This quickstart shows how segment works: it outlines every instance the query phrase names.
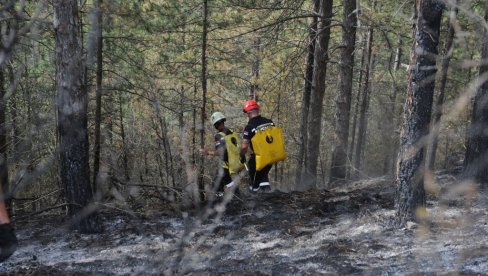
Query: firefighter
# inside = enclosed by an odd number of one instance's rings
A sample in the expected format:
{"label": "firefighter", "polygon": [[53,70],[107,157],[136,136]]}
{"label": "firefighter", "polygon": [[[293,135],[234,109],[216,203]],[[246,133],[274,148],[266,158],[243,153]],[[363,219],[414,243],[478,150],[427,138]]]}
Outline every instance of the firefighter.
{"label": "firefighter", "polygon": [[237,184],[232,180],[232,175],[239,172],[245,166],[240,162],[239,153],[239,143],[237,134],[225,126],[226,116],[220,112],[214,112],[211,116],[210,120],[215,128],[218,132],[214,137],[215,149],[213,150],[200,149],[201,154],[212,156],[218,156],[221,160],[221,165],[218,170],[214,179],[214,183],[216,186],[216,194],[217,198],[222,198],[224,195],[224,188],[229,189],[237,189]]}
{"label": "firefighter", "polygon": [[271,164],[264,166],[261,170],[256,170],[256,156],[253,150],[252,138],[254,137],[257,128],[263,125],[273,124],[273,121],[260,115],[260,107],[255,100],[247,100],[244,105],[243,112],[246,113],[249,120],[244,129],[243,137],[240,152],[241,161],[245,162],[245,157],[246,153],[251,152],[250,157],[247,163],[249,172],[250,182],[250,191],[256,192],[260,190],[267,191],[271,190],[268,174],[272,167]]}

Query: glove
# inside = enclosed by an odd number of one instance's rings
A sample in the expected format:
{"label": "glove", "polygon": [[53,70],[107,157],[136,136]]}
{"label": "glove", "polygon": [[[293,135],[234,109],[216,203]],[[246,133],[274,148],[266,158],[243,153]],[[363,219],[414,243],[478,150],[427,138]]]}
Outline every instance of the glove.
{"label": "glove", "polygon": [[0,262],[2,262],[13,254],[16,249],[17,245],[17,239],[14,233],[12,226],[8,223],[9,224],[0,224]]}

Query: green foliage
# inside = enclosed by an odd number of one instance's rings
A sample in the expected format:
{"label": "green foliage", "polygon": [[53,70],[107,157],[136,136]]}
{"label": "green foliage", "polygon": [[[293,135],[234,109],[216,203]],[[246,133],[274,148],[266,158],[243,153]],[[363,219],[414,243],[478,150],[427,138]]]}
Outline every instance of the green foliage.
{"label": "green foliage", "polygon": [[[199,119],[201,107],[201,67],[203,1],[161,0],[104,0],[102,8],[103,18],[103,114],[102,127],[106,137],[103,147],[111,158],[104,159],[117,179],[122,179],[124,158],[128,157],[130,163],[127,183],[151,182],[160,186],[172,186],[171,175],[175,178],[177,189],[188,186],[190,171],[185,167],[193,161],[196,146],[192,140],[203,126],[207,135],[207,147],[211,147],[213,128],[210,123],[200,126]],[[209,4],[209,19],[207,56],[208,76],[207,116],[214,111],[222,111],[229,118],[228,124],[239,132],[247,119],[242,115],[242,102],[249,97],[251,85],[257,86],[257,93],[264,114],[284,126],[289,160],[281,164],[285,170],[283,189],[288,189],[293,181],[296,144],[298,136],[309,24],[311,20],[312,1],[211,0]],[[13,91],[9,101],[9,124],[23,131],[11,140],[26,146],[21,150],[13,144],[9,145],[12,158],[11,166],[12,178],[24,167],[34,168],[54,153],[56,148],[54,48],[51,5],[37,6],[40,0],[27,3],[24,15],[30,31],[22,34],[10,63],[15,73],[16,84],[9,84]],[[382,175],[386,147],[384,141],[386,135],[398,136],[398,132],[384,133],[385,113],[392,104],[397,107],[394,115],[395,130],[399,129],[407,81],[407,68],[412,37],[412,1],[362,1],[358,37],[365,37],[369,26],[375,29],[373,50],[374,54],[371,100],[365,159],[366,175]],[[461,1],[458,25],[460,31],[456,37],[452,66],[449,74],[447,98],[451,107],[475,77],[476,62],[479,58],[480,32],[483,21],[483,4],[479,1]],[[327,163],[330,156],[332,141],[331,132],[335,106],[336,83],[340,59],[342,6],[336,1],[331,37],[330,58],[323,118],[324,130],[321,148],[321,178],[328,173]],[[451,135],[451,129],[464,127],[469,112],[463,112],[461,117],[450,118],[452,124],[446,123],[440,139],[459,152],[464,138]],[[87,1],[82,10],[85,49],[89,49],[92,28],[89,17],[93,8],[93,1]],[[354,93],[357,93],[362,45],[358,39],[354,69]],[[94,64],[89,64],[87,76],[90,99],[94,98]],[[403,52],[400,69],[396,71],[392,70],[395,52],[399,46]],[[35,185],[25,185],[18,189],[27,197],[36,193]],[[55,189],[57,181],[53,174],[48,173],[43,180],[49,187]],[[392,85],[398,88],[398,97],[392,102]],[[163,153],[164,139],[168,140],[170,151]],[[253,65],[259,62],[259,75],[253,74]],[[90,100],[89,109],[93,113],[95,102]],[[166,162],[173,162],[173,168],[166,167]],[[400,37],[404,42],[397,46]],[[95,60],[87,55],[86,60]]]}

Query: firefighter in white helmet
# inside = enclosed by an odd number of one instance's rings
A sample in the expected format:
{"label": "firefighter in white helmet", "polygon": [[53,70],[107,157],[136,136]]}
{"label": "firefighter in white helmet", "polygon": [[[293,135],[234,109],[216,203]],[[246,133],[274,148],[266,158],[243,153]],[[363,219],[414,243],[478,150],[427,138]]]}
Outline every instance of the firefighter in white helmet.
{"label": "firefighter in white helmet", "polygon": [[218,170],[214,179],[215,189],[217,198],[223,197],[225,188],[237,189],[237,185],[233,182],[232,175],[239,172],[244,166],[240,161],[239,156],[239,147],[240,147],[237,134],[225,126],[226,116],[220,112],[214,112],[211,116],[210,121],[218,132],[214,137],[215,146],[215,150],[200,149],[201,154],[213,156],[219,156],[221,160],[221,165]]}

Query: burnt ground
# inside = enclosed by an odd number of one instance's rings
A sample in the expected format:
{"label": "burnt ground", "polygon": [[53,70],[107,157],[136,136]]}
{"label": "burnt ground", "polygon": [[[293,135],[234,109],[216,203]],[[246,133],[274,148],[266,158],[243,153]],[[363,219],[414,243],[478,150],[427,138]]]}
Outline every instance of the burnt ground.
{"label": "burnt ground", "polygon": [[488,196],[477,191],[472,184],[458,183],[449,174],[435,178],[435,194],[429,197],[425,222],[420,224],[410,223],[405,227],[397,227],[395,221],[394,196],[395,190],[392,182],[382,178],[356,182],[326,191],[282,193],[277,191],[253,195],[244,193],[226,204],[221,202],[210,208],[203,208],[199,211],[185,211],[153,206],[144,212],[131,213],[106,207],[100,213],[105,231],[101,234],[83,235],[69,230],[61,216],[39,216],[17,223],[17,232],[20,243],[17,252],[8,260],[0,265],[0,275],[207,275],[315,275],[442,274],[488,274]]}

